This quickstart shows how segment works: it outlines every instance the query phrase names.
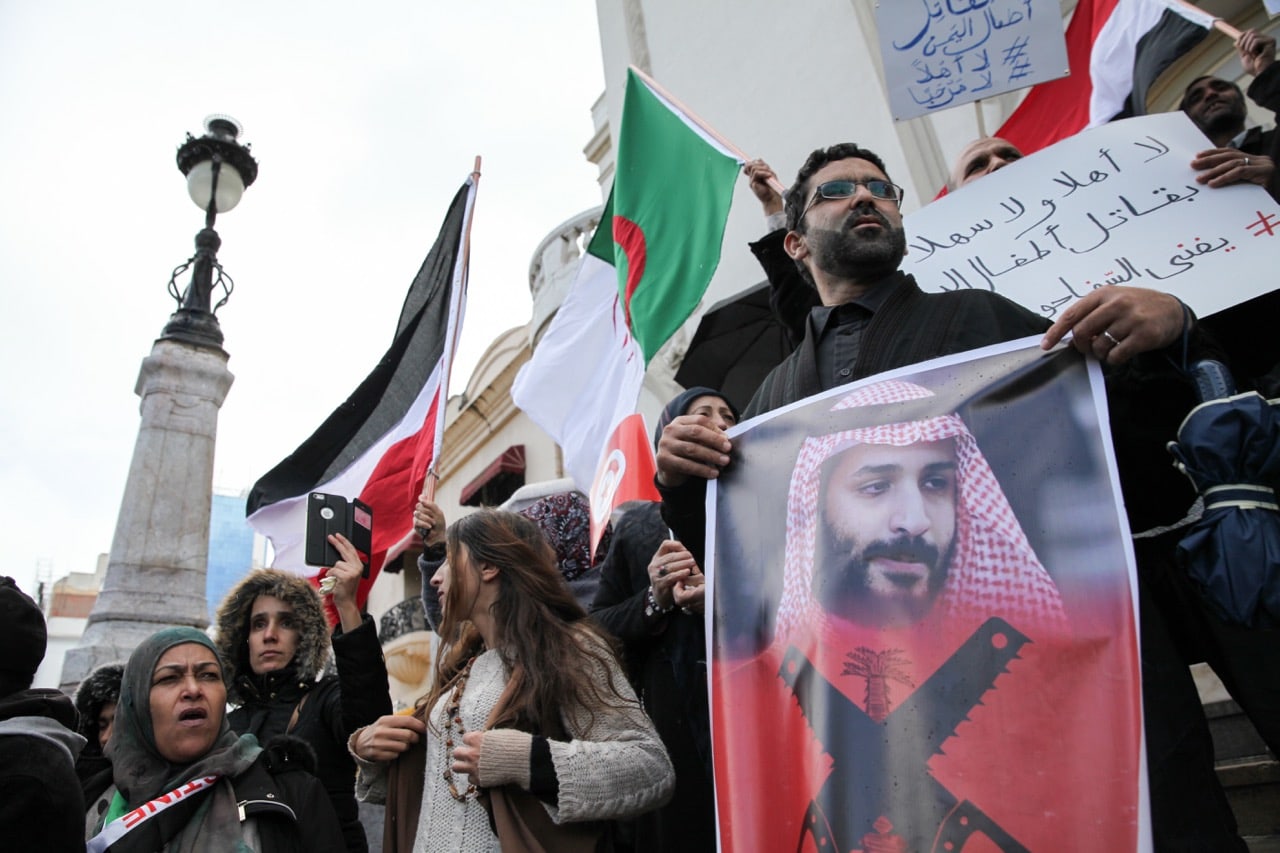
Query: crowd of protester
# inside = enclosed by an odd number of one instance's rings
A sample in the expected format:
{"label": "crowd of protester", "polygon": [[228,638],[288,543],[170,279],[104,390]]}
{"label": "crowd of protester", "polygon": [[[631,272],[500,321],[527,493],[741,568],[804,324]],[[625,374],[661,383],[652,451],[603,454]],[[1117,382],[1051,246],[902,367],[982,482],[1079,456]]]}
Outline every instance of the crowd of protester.
{"label": "crowd of protester", "polygon": [[[255,570],[231,591],[218,609],[215,640],[187,627],[162,629],[139,645],[127,662],[100,666],[84,680],[75,698],[29,687],[47,645],[41,610],[7,577],[0,584],[0,835],[9,849],[60,851],[368,850],[355,798],[387,805],[382,850],[713,851],[716,841],[704,619],[704,489],[733,458],[726,431],[744,415],[760,414],[844,382],[928,358],[1039,332],[1050,345],[1072,331],[1074,345],[1106,366],[1123,488],[1133,530],[1158,530],[1137,540],[1144,703],[1153,828],[1157,849],[1244,849],[1212,765],[1212,745],[1186,665],[1210,661],[1274,751],[1280,752],[1280,672],[1273,634],[1224,627],[1179,578],[1165,526],[1176,525],[1192,505],[1186,491],[1151,489],[1149,460],[1196,401],[1183,371],[1188,353],[1211,353],[1236,367],[1240,386],[1280,393],[1280,354],[1256,345],[1253,312],[1226,312],[1202,324],[1169,294],[1120,286],[1090,293],[1052,323],[991,293],[924,294],[902,271],[901,189],[892,183],[878,155],[850,143],[815,151],[784,196],[768,163],[752,160],[743,171],[765,210],[768,234],[751,246],[774,289],[771,304],[794,349],[750,401],[730,401],[716,389],[692,388],[669,402],[655,433],[661,503],[625,504],[592,557],[586,499],[576,492],[546,497],[521,511],[481,510],[448,524],[440,505],[420,500],[413,518],[425,546],[419,562],[428,622],[442,639],[434,679],[411,713],[394,714],[374,622],[355,604],[361,558],[345,538],[330,537],[342,559],[328,569],[338,624],[331,633],[320,594],[305,579],[273,570]],[[1191,163],[1207,187],[1253,182],[1277,197],[1277,131],[1246,128],[1245,92],[1230,82],[1206,76],[1188,85],[1181,107],[1213,143]],[[1237,44],[1252,100],[1273,112],[1280,104],[1275,40],[1250,30]],[[950,175],[951,193],[1022,158],[1022,152],[1005,140],[989,137],[965,146]],[[917,334],[889,339],[876,332],[886,322],[913,322]],[[960,336],[938,330],[935,315],[967,316]],[[835,229],[852,210],[860,227]]]}

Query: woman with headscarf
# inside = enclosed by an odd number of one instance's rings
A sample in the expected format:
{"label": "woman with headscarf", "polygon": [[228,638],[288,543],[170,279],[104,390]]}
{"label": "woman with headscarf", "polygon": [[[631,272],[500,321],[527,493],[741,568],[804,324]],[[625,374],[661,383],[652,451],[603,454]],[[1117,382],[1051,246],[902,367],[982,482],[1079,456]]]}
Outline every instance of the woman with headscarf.
{"label": "woman with headscarf", "polygon": [[[349,743],[360,769],[356,792],[375,803],[386,795],[388,766],[422,758],[426,769],[411,775],[419,789],[393,791],[397,801],[388,804],[387,821],[403,830],[389,849],[423,851],[597,850],[604,828],[598,822],[638,814],[662,804],[670,795],[674,780],[667,754],[630,688],[607,641],[572,596],[537,525],[517,513],[483,509],[451,524],[447,533],[447,558],[430,582],[443,604],[442,643],[434,685],[412,716],[386,716],[355,734]],[[532,835],[542,846],[523,845]],[[425,742],[425,752],[409,749]]]}
{"label": "woman with headscarf", "polygon": [[[635,820],[636,849],[647,851],[715,851],[716,844],[709,713],[707,698],[704,617],[704,578],[691,552],[670,535],[657,502],[634,502],[616,524],[613,541],[602,563],[600,587],[591,609],[592,616],[622,643],[633,685],[670,754],[676,774],[676,793],[668,804]],[[737,422],[737,411],[719,391],[696,386],[677,396],[664,408],[655,431],[655,443],[666,425],[680,415],[697,414],[707,418],[713,427],[723,431]]]}
{"label": "woman with headscarf", "polygon": [[[88,838],[89,853],[155,853],[226,853],[230,851],[328,851],[338,853],[344,849],[336,818],[321,785],[304,766],[315,761],[299,741],[276,743],[265,751],[252,735],[236,736],[225,721],[226,687],[221,663],[210,638],[192,627],[165,628],[140,643],[125,666],[112,736],[106,751],[112,762],[114,784],[102,795],[107,805]],[[89,815],[99,814],[95,805],[89,805]]]}

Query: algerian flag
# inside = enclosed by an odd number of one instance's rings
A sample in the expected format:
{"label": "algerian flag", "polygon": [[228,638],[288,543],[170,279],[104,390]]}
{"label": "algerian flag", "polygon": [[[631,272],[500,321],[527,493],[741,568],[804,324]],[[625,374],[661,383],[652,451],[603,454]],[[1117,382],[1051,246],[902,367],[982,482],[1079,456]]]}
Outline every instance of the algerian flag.
{"label": "algerian flag", "polygon": [[590,490],[601,452],[616,425],[635,410],[646,364],[686,320],[702,296],[717,266],[734,185],[742,160],[631,69],[628,79],[616,156],[613,188],[570,292],[513,385],[513,397],[517,405],[561,446],[566,470],[583,492]]}

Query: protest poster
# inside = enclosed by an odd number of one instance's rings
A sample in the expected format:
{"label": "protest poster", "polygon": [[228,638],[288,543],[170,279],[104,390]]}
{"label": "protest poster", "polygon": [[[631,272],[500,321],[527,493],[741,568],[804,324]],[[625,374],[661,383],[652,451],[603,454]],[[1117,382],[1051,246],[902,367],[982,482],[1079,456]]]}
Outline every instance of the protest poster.
{"label": "protest poster", "polygon": [[1061,13],[1057,0],[920,0],[885,2],[876,2],[876,21],[891,111],[896,120],[904,120],[1066,76],[1070,72]]}
{"label": "protest poster", "polygon": [[711,697],[720,848],[725,851],[1131,851],[1149,849],[1136,624],[1136,577],[1113,459],[1100,367],[1068,347],[1043,354],[1036,339],[1026,339],[894,371],[826,392],[731,429],[736,461],[708,486]]}
{"label": "protest poster", "polygon": [[1248,183],[1214,189],[1197,183],[1189,162],[1210,144],[1184,113],[1176,112],[1117,121],[1080,133],[969,184],[904,218],[908,247],[901,269],[915,276],[923,290],[989,289],[1051,319],[1070,302],[1099,287],[1118,284],[1150,288],[1176,294],[1202,318],[1273,289],[1272,273],[1280,256],[1280,208],[1262,188]]}

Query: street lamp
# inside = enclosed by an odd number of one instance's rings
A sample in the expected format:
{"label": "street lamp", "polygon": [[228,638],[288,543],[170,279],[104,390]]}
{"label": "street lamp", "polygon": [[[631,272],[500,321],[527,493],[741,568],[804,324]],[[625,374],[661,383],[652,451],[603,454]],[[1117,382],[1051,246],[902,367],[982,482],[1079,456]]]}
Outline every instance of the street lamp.
{"label": "street lamp", "polygon": [[[167,288],[179,305],[142,365],[134,389],[139,396],[141,420],[111,547],[106,576],[79,644],[65,655],[60,686],[71,689],[100,664],[127,659],[136,646],[164,625],[186,625],[202,629],[208,624],[206,588],[214,455],[218,413],[233,382],[215,310],[228,300],[233,284],[216,259],[221,240],[213,229],[216,214],[232,209],[257,175],[257,164],[247,148],[236,141],[242,130],[234,120],[217,114],[205,120],[206,135],[196,139],[189,134],[177,153],[177,166],[187,178],[191,198],[205,213],[205,227],[195,236],[196,253],[173,272]],[[181,293],[176,281],[190,268],[191,281]],[[215,306],[210,303],[215,286],[224,292]]]}
{"label": "street lamp", "polygon": [[[196,253],[173,271],[167,289],[179,305],[164,329],[161,339],[220,349],[224,339],[215,315],[216,310],[226,303],[234,287],[234,282],[224,271],[216,256],[221,241],[213,227],[217,213],[229,211],[237,205],[245,189],[256,180],[258,166],[247,145],[241,145],[237,140],[243,129],[234,119],[223,115],[212,115],[205,120],[205,135],[197,138],[188,133],[186,141],[178,148],[176,159],[178,167],[187,178],[189,194],[195,204],[205,212],[205,226],[195,237]],[[178,291],[177,278],[189,269],[193,270],[191,280],[183,292]],[[211,304],[214,287],[220,287],[224,293],[216,304]]]}

